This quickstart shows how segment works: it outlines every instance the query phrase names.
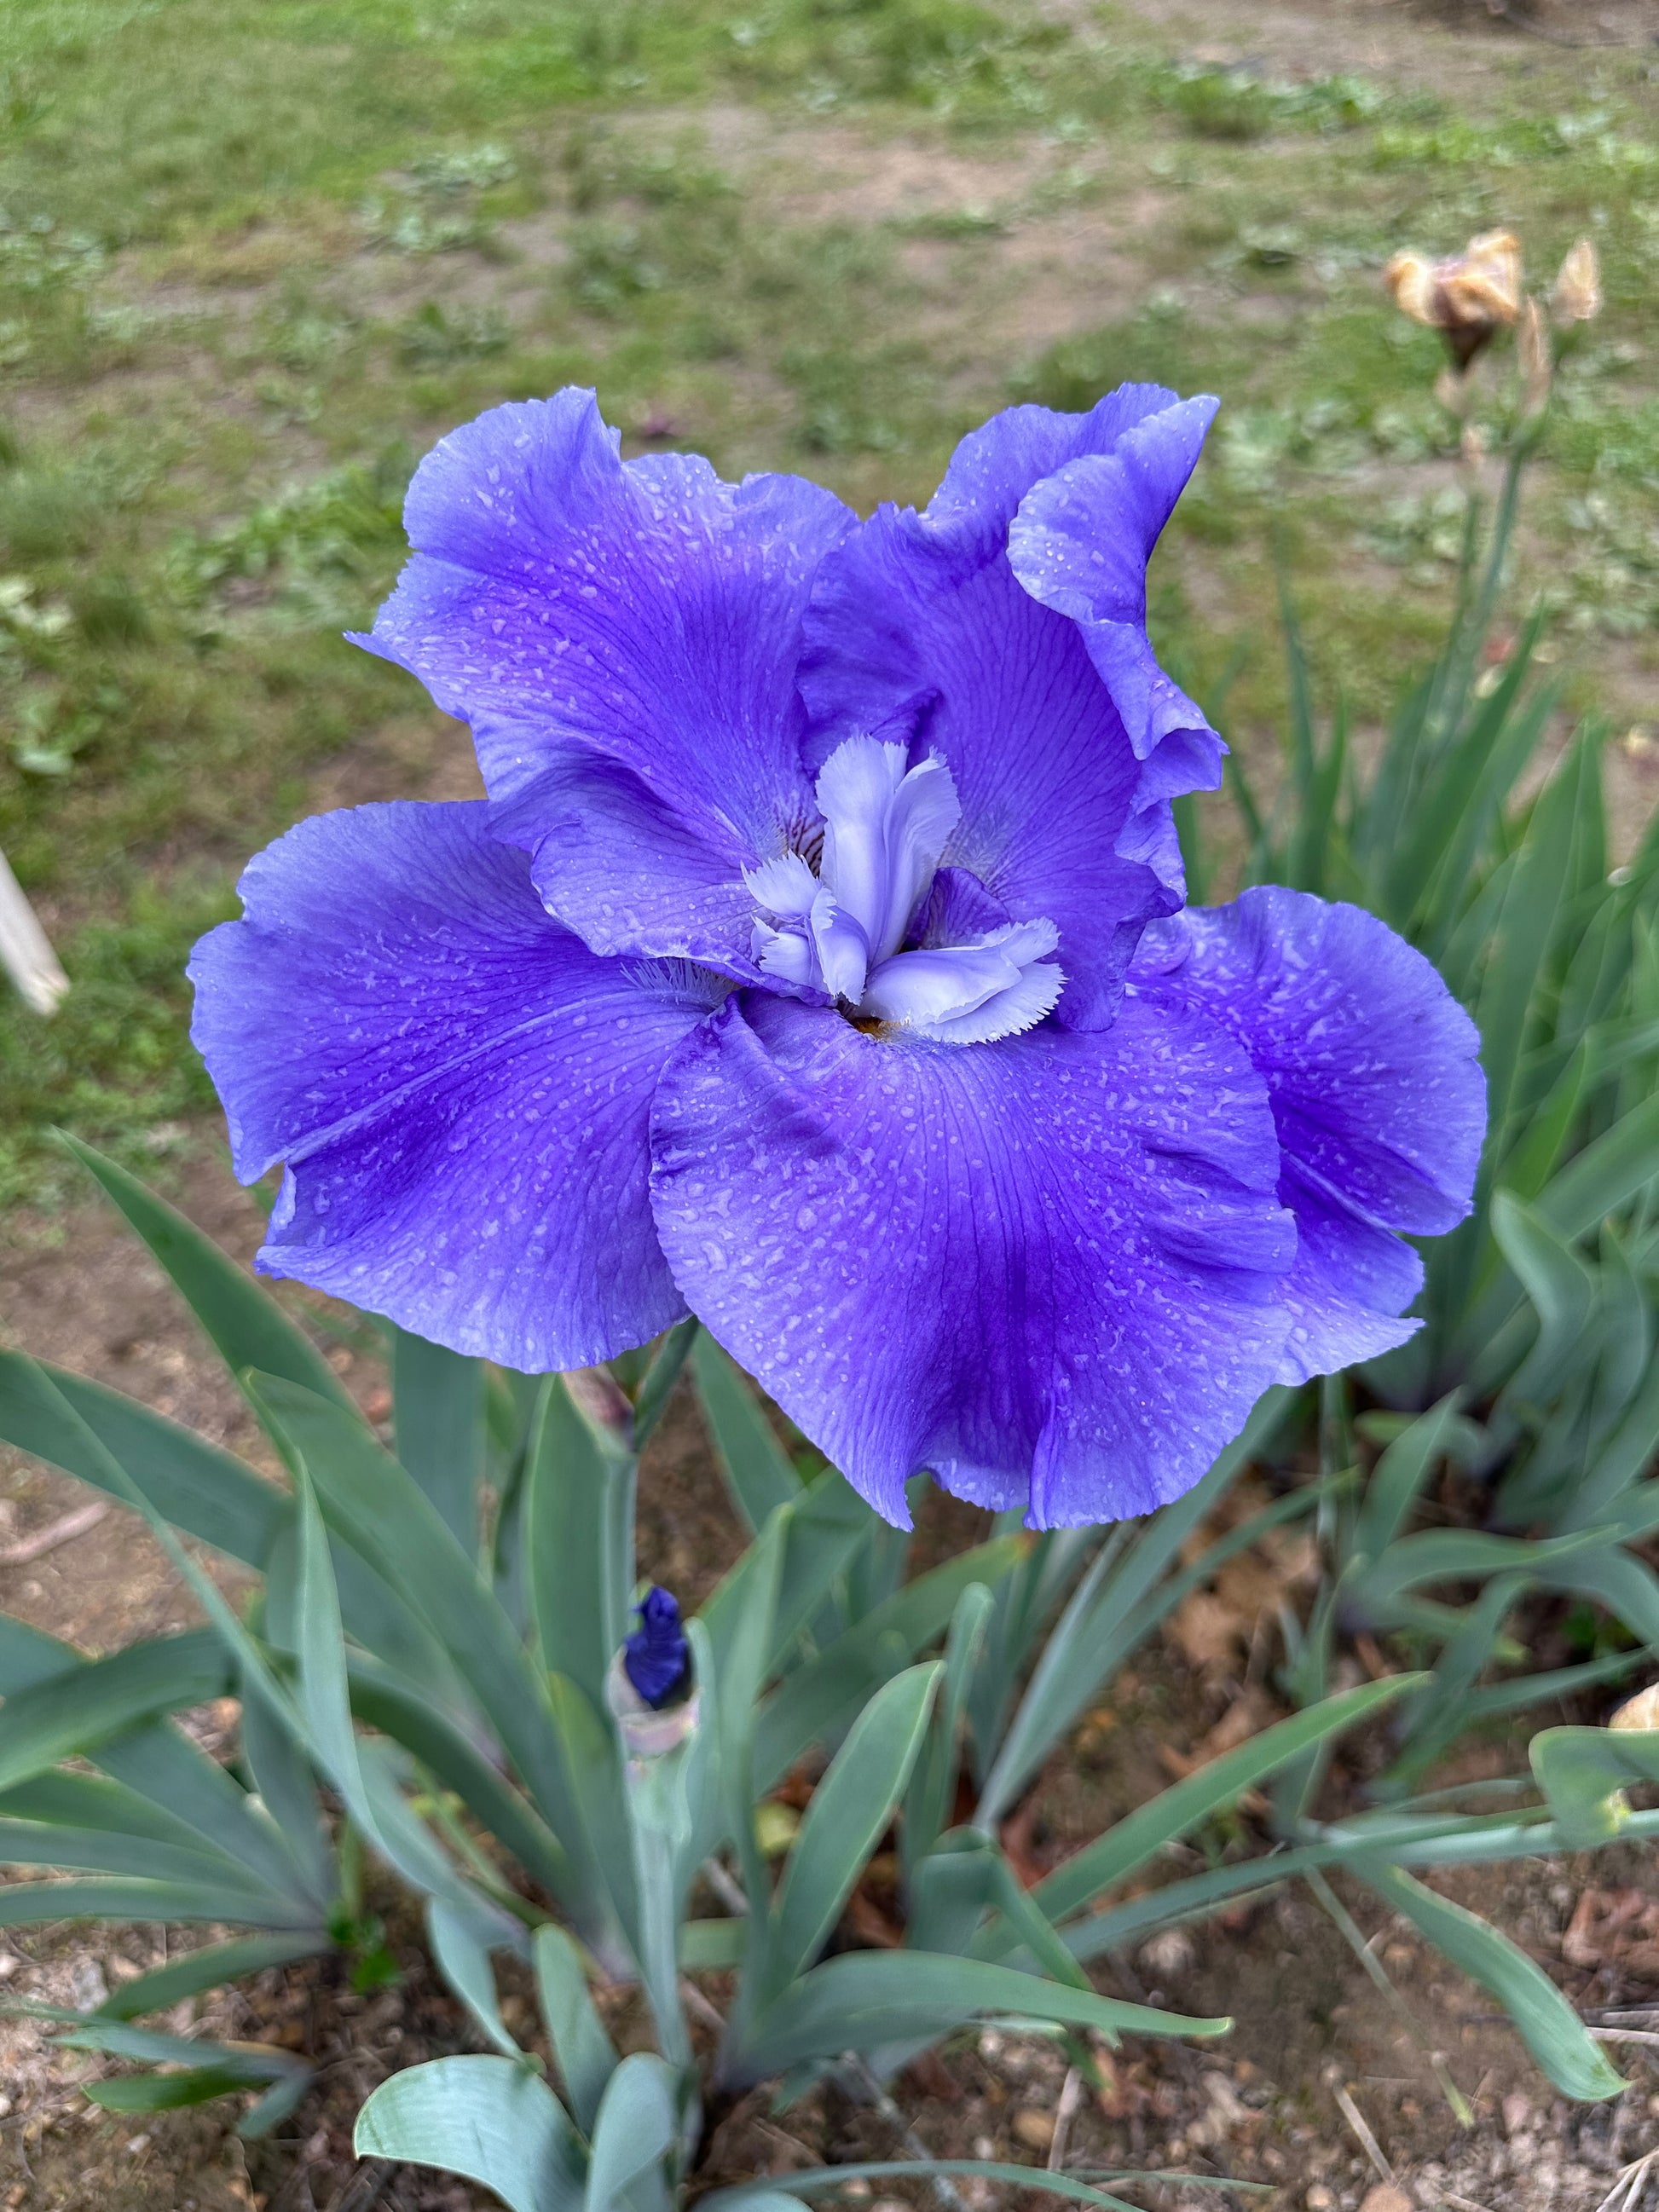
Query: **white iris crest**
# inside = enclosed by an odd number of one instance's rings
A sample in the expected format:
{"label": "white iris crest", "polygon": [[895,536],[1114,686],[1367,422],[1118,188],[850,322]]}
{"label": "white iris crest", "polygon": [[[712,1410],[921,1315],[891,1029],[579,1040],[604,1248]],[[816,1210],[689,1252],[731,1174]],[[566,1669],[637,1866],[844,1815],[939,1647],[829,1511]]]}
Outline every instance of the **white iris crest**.
{"label": "white iris crest", "polygon": [[910,767],[904,747],[866,736],[845,740],[825,761],[815,789],[824,830],[818,872],[793,851],[744,870],[744,882],[757,906],[751,951],[762,970],[784,984],[824,990],[854,1014],[931,1042],[957,1043],[986,1042],[1027,1029],[1051,1012],[1064,985],[1063,971],[1045,957],[1057,948],[1058,931],[1046,919],[1008,923],[960,944],[904,949],[961,812],[947,764],[937,753]]}

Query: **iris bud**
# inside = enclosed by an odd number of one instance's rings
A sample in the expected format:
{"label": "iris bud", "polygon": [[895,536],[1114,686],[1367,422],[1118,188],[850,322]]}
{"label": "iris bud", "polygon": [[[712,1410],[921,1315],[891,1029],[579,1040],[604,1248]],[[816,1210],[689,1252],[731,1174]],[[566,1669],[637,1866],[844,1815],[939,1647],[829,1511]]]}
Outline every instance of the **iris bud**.
{"label": "iris bud", "polygon": [[683,1628],[678,1604],[669,1591],[653,1584],[635,1609],[640,1625],[629,1634],[611,1668],[606,1684],[608,1703],[621,1728],[626,1748],[635,1757],[659,1755],[676,1747],[690,1735],[696,1723],[697,1702],[689,1643]]}

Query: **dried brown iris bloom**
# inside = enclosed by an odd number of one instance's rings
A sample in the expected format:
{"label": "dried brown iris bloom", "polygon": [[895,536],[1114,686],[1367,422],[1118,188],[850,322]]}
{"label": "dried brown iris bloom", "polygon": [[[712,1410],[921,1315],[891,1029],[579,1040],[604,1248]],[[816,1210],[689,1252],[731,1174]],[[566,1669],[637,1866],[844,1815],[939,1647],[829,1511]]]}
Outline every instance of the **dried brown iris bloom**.
{"label": "dried brown iris bloom", "polygon": [[1536,299],[1529,296],[1524,301],[1516,333],[1517,357],[1522,376],[1522,416],[1529,422],[1541,415],[1548,401],[1553,378],[1553,358],[1548,325]]}
{"label": "dried brown iris bloom", "polygon": [[1500,329],[1515,325],[1521,310],[1522,257],[1519,241],[1508,231],[1497,231],[1475,236],[1462,253],[1435,263],[1411,252],[1396,254],[1387,265],[1383,276],[1399,307],[1414,321],[1442,331],[1460,371],[1464,371]]}

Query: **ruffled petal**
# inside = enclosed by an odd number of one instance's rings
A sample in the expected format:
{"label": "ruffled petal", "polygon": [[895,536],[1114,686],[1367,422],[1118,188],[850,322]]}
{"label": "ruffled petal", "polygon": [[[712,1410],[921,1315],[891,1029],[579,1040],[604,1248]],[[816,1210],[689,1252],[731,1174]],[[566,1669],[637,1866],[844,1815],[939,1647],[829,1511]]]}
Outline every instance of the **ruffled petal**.
{"label": "ruffled petal", "polygon": [[[974,873],[1014,919],[1052,918],[1068,981],[1054,1018],[1066,1027],[1097,1029],[1113,1018],[1128,960],[1145,922],[1175,910],[1182,895],[1180,859],[1167,803],[1172,793],[1217,780],[1211,756],[1185,776],[1178,763],[1149,769],[1136,748],[1146,702],[1133,687],[1099,671],[1077,622],[1038,603],[1008,561],[1009,529],[1033,487],[1087,455],[1106,455],[1139,437],[1156,458],[1173,441],[1152,434],[1172,412],[1186,421],[1189,409],[1158,386],[1125,386],[1085,416],[1012,409],[964,440],[926,514],[884,507],[824,560],[806,623],[801,687],[816,719],[807,757],[822,762],[848,735],[887,725],[908,711],[915,728],[911,755],[936,747],[952,776],[963,811],[945,859]],[[1121,517],[1145,562],[1146,502]]]}
{"label": "ruffled petal", "polygon": [[363,644],[417,674],[441,708],[470,723],[491,796],[523,793],[550,769],[550,749],[580,742],[623,763],[714,848],[752,864],[786,849],[787,831],[811,819],[811,792],[799,758],[803,718],[794,684],[801,618],[819,562],[854,521],[834,495],[792,476],[758,476],[731,487],[697,456],[653,456],[624,464],[592,392],[567,388],[551,399],[503,404],[450,434],[422,462],[410,490],[404,519],[416,554]]}
{"label": "ruffled petal", "polygon": [[1263,1085],[1235,1042],[1212,1022],[1131,1000],[1110,1030],[1086,1035],[1046,1027],[989,1046],[962,1048],[876,1039],[828,1012],[743,993],[678,1048],[659,1087],[653,1117],[653,1202],[664,1249],[688,1299],[713,1332],[888,1519],[906,1525],[905,1479],[925,1468],[957,1494],[999,1507],[1022,1506],[1033,1526],[1084,1524],[1146,1510],[1191,1486],[1240,1425],[1277,1366],[1287,1323],[1279,1288],[1296,1248],[1293,1224],[1275,1200],[1279,1159]]}
{"label": "ruffled petal", "polygon": [[204,938],[190,963],[198,1000],[192,1035],[225,1103],[237,1174],[252,1182],[281,1160],[287,1170],[259,1266],[352,1300],[434,1340],[532,1373],[589,1364],[647,1340],[685,1311],[655,1237],[647,1191],[648,1102],[665,1059],[717,1002],[718,988],[684,970],[599,959],[542,909],[524,855],[495,839],[487,803],[366,806],[307,819],[254,860],[241,880],[245,915]]}
{"label": "ruffled petal", "polygon": [[1146,571],[1150,556],[1194,467],[1218,402],[1201,397],[1163,407],[1126,429],[1109,451],[1091,450],[1035,484],[1022,502],[1009,534],[1009,556],[1013,572],[1035,599],[1073,620],[1115,705],[1138,759],[1147,764],[1138,798],[1140,812],[1182,793],[1218,786],[1224,747],[1201,713],[1158,665],[1146,633]]}
{"label": "ruffled petal", "polygon": [[691,960],[738,981],[755,982],[761,974],[751,947],[756,900],[744,880],[748,853],[737,838],[699,824],[629,767],[586,746],[549,747],[550,764],[532,786],[498,806],[494,832],[529,854],[532,878],[547,911],[574,933],[597,954]]}
{"label": "ruffled petal", "polygon": [[1421,1285],[1421,1265],[1397,1236],[1443,1234],[1468,1212],[1486,1127],[1486,1093],[1476,1028],[1427,960],[1363,909],[1271,886],[1247,891],[1230,907],[1190,912],[1148,932],[1131,975],[1133,991],[1164,1005],[1200,1012],[1232,1030],[1266,1080],[1286,1166],[1279,1195],[1297,1215],[1300,1244],[1288,1291],[1297,1315],[1279,1379],[1297,1382],[1390,1348],[1419,1326],[1398,1318]]}
{"label": "ruffled petal", "polygon": [[1155,385],[1123,384],[1085,412],[1073,415],[1029,404],[1003,410],[961,441],[927,511],[927,518],[988,558],[1006,550],[1009,528],[1030,489],[1085,455],[1109,453],[1139,427],[1185,404],[1173,391]]}
{"label": "ruffled petal", "polygon": [[1296,1383],[1381,1356],[1415,1334],[1422,1322],[1404,1316],[1423,1287],[1425,1267],[1417,1250],[1401,1237],[1358,1216],[1299,1170],[1294,1158],[1284,1157],[1279,1196],[1295,1216],[1297,1230],[1297,1258],[1284,1290],[1291,1322],[1277,1382]]}

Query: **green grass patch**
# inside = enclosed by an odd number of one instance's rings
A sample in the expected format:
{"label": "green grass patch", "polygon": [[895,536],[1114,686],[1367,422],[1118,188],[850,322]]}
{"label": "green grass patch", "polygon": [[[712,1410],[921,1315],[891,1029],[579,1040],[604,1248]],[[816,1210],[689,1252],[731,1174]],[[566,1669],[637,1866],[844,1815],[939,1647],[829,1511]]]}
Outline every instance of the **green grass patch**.
{"label": "green grass patch", "polygon": [[[1275,548],[1297,583],[1316,666],[1374,718],[1440,617],[1450,428],[1431,399],[1437,344],[1389,310],[1378,272],[1401,242],[1443,251],[1500,220],[1520,228],[1541,271],[1585,228],[1602,246],[1608,315],[1569,365],[1519,594],[1547,583],[1568,635],[1637,651],[1659,623],[1659,568],[1647,511],[1659,464],[1659,408],[1642,380],[1659,259],[1659,191],[1636,64],[1541,61],[1474,114],[1379,77],[1279,77],[1183,56],[1122,15],[1063,25],[1005,0],[701,0],[574,6],[511,0],[13,0],[0,86],[0,842],[57,927],[76,988],[50,1025],[0,1000],[0,1200],[53,1187],[47,1121],[134,1145],[208,1098],[185,1042],[182,957],[202,922],[228,910],[240,860],[312,803],[315,774],[416,704],[409,680],[340,642],[370,617],[402,557],[398,502],[413,461],[449,426],[495,401],[590,381],[633,447],[696,446],[724,469],[804,468],[857,502],[925,498],[958,434],[1010,398],[1080,408],[1127,376],[1219,392],[1225,410],[1155,578],[1159,637],[1200,690],[1230,677],[1229,726],[1246,748],[1268,744],[1283,702],[1271,611]],[[820,142],[842,165],[861,146],[876,183],[896,142],[983,176],[955,202],[917,205],[896,187],[801,212]],[[1021,312],[1030,246],[1081,225],[1132,272],[1106,300],[1081,255],[1071,334],[1046,343]]]}

